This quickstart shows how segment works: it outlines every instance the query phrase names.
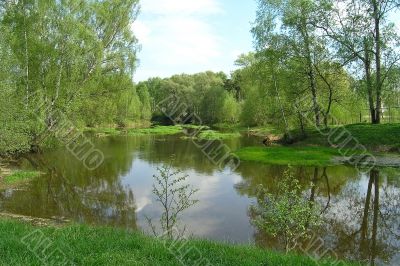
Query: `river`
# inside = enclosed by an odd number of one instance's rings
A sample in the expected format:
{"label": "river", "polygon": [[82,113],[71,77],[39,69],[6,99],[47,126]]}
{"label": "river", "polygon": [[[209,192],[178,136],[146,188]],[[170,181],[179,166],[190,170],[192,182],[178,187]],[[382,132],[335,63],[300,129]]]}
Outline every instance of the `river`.
{"label": "river", "polygon": [[[95,225],[106,225],[131,229],[139,229],[150,232],[145,216],[157,219],[162,211],[152,195],[153,174],[157,174],[157,167],[167,163],[188,175],[190,184],[200,191],[195,195],[199,202],[183,214],[181,223],[186,225],[188,232],[197,237],[234,243],[255,243],[266,248],[281,249],[276,240],[259,231],[252,225],[249,205],[256,203],[257,185],[262,184],[272,193],[287,167],[247,162],[241,162],[239,167],[233,171],[229,168],[221,169],[212,163],[190,139],[184,139],[181,135],[165,136],[147,136],[91,138],[95,146],[103,152],[105,159],[101,166],[93,171],[88,171],[65,147],[32,156],[30,161],[21,162],[23,167],[36,169],[47,173],[20,188],[0,191],[0,211],[43,218],[61,217],[80,223]],[[320,250],[306,249],[301,252],[317,254],[326,251],[340,258],[368,261],[373,258],[378,264],[399,265],[400,257],[400,169],[390,168],[381,168],[368,172],[359,172],[350,166],[336,166],[334,167],[293,167],[292,170],[299,179],[304,190],[304,196],[319,203],[323,211],[324,224],[315,234],[315,238],[323,244]],[[240,138],[224,141],[233,150],[247,146],[260,145],[258,140],[253,137],[244,136]],[[375,193],[379,193],[379,197],[374,197]],[[375,189],[375,183],[380,184]]]}

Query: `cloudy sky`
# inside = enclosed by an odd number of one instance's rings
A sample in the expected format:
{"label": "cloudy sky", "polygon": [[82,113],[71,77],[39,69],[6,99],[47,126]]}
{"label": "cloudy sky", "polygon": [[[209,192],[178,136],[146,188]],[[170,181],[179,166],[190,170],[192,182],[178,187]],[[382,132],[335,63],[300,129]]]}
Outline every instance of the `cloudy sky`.
{"label": "cloudy sky", "polygon": [[238,55],[252,50],[252,37],[250,32],[251,24],[255,17],[256,5],[255,1],[251,0],[198,0],[194,1],[184,0],[141,0],[141,12],[138,19],[133,26],[133,30],[138,38],[142,48],[139,54],[140,64],[135,75],[135,80],[140,81],[155,76],[166,77],[180,73],[194,73],[208,70],[229,72],[234,69],[233,64]]}

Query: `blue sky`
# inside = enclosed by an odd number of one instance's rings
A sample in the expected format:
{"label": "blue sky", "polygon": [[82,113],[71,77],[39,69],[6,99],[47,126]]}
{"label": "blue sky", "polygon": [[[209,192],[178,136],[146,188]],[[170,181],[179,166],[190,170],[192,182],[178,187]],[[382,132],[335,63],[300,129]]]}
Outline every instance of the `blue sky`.
{"label": "blue sky", "polygon": [[[141,12],[137,21],[131,26],[143,49],[139,53],[140,64],[136,71],[134,81],[146,80],[150,77],[166,77],[182,73],[195,73],[208,70],[217,71],[223,71],[228,74],[235,69],[234,62],[239,55],[253,50],[251,30],[251,23],[255,18],[257,0],[141,0]],[[395,12],[390,19],[396,23],[399,32],[400,18]]]}
{"label": "blue sky", "polygon": [[256,1],[251,0],[141,0],[141,12],[137,20],[132,27],[134,32],[138,38],[142,48],[139,54],[140,64],[135,74],[135,81],[141,81],[153,76],[165,77],[181,73],[194,73],[209,70],[230,73],[234,68],[234,62],[238,55],[252,50],[251,22],[254,21],[256,9]]}

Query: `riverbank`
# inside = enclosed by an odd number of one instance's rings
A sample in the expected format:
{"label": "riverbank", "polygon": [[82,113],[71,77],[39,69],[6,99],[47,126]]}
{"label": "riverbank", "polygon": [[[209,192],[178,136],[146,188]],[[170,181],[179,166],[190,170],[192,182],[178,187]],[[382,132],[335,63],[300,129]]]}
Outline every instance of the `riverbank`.
{"label": "riverbank", "polygon": [[[342,127],[334,127],[324,130],[325,135],[314,129],[308,129],[306,132],[306,137],[298,141],[295,145],[297,146],[316,145],[329,147],[340,142],[342,139],[335,140],[335,138],[339,136],[339,132],[343,134],[342,138],[346,138],[350,136],[364,146],[371,152],[387,152],[400,153],[400,124],[380,124],[376,125],[368,124],[352,124],[350,125],[346,125]],[[299,133],[293,132],[294,137]]]}
{"label": "riverbank", "polygon": [[3,164],[0,164],[0,189],[3,189],[16,187],[25,183],[29,182],[33,179],[39,176],[41,173],[37,171],[30,171],[11,168],[7,165]]}
{"label": "riverbank", "polygon": [[106,128],[102,127],[94,128],[85,128],[85,132],[92,133],[99,137],[112,136],[124,135],[133,136],[148,135],[152,134],[157,135],[170,135],[177,134],[182,132],[183,128],[182,126],[177,125],[175,126],[158,126],[143,128]]}
{"label": "riverbank", "polygon": [[[5,265],[42,265],[51,261],[64,262],[69,265],[182,265],[180,260],[187,265],[207,265],[300,265],[304,266],[311,265],[331,265],[332,262],[315,261],[309,257],[292,254],[284,254],[272,251],[267,251],[248,245],[233,245],[193,239],[176,243],[147,236],[139,232],[131,232],[121,229],[72,225],[60,227],[39,227],[20,222],[7,219],[0,219],[0,246],[1,262]],[[345,263],[341,265],[351,265]]]}
{"label": "riverbank", "polygon": [[308,166],[328,166],[335,165],[333,158],[341,156],[338,149],[326,147],[316,147],[310,146],[306,147],[278,146],[272,146],[270,147],[246,147],[234,152],[242,161],[250,161],[274,165]]}
{"label": "riverbank", "polygon": [[[89,132],[94,134],[99,137],[112,136],[132,136],[155,135],[173,135],[183,133],[188,138],[195,137],[193,138],[208,140],[220,140],[236,138],[242,136],[238,131],[228,132],[222,132],[214,130],[210,130],[209,126],[187,125],[179,125],[165,126],[157,125],[152,127],[146,128],[120,128],[122,129],[114,128],[86,128],[84,132]],[[190,132],[185,132],[186,129]],[[192,134],[197,133],[195,136]]]}
{"label": "riverbank", "polygon": [[365,153],[361,146],[356,146],[358,143],[364,146],[369,154],[373,155],[375,159],[369,162],[375,166],[390,167],[400,167],[400,124],[382,124],[378,125],[362,124],[354,124],[341,127],[335,127],[323,130],[322,134],[318,130],[308,129],[305,137],[299,137],[297,132],[292,132],[292,136],[296,140],[293,144],[285,146],[278,145],[266,147],[245,147],[235,152],[241,160],[258,162],[268,164],[298,166],[296,165],[315,166],[327,166],[343,164],[348,164],[351,158],[347,155],[340,152],[341,143],[347,143],[346,149],[354,159],[358,152]]}

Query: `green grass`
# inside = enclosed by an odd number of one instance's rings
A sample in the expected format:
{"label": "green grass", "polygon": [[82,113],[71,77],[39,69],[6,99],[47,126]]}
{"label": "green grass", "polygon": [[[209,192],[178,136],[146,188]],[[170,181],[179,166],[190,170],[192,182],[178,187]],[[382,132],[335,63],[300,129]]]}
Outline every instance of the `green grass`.
{"label": "green grass", "polygon": [[349,125],[345,127],[350,133],[362,143],[366,145],[400,145],[400,124],[389,124],[373,125],[355,124],[353,125]]}
{"label": "green grass", "polygon": [[19,183],[28,181],[40,175],[40,172],[34,171],[25,171],[19,170],[5,177],[4,177],[3,181],[5,185],[13,185]]}
{"label": "green grass", "polygon": [[[60,264],[65,256],[70,265],[181,265],[175,249],[168,250],[172,243],[146,236],[138,232],[128,232],[122,229],[100,228],[73,225],[59,228],[47,227],[38,228],[19,222],[8,220],[0,220],[0,243],[1,265],[42,265],[50,262],[51,256],[46,259],[46,255],[57,250],[62,252],[57,261]],[[181,260],[187,265],[193,265],[203,258],[203,263],[197,265],[219,265],[300,265],[304,266],[311,265],[317,265],[313,260],[305,256],[290,254],[286,255],[281,253],[263,250],[250,245],[244,246],[236,246],[201,240],[188,240],[190,241],[178,243],[177,247],[181,247],[181,254],[187,254]],[[320,265],[332,265],[327,261],[318,263]],[[42,242],[42,246],[37,244]],[[49,246],[46,250],[43,248]]]}
{"label": "green grass", "polygon": [[208,140],[222,140],[226,139],[237,138],[241,136],[242,135],[238,132],[220,132],[212,130],[206,130],[204,131],[203,131],[198,134],[198,138]]}
{"label": "green grass", "polygon": [[204,130],[210,129],[208,128],[210,127],[203,125],[198,125],[188,124],[184,124],[186,125],[181,125],[183,128],[188,129]]}
{"label": "green grass", "polygon": [[242,161],[251,161],[269,164],[278,165],[307,166],[326,166],[333,165],[332,158],[340,155],[338,150],[334,148],[324,147],[315,147],[311,146],[307,147],[298,147],[294,146],[290,147],[284,146],[275,146],[271,147],[247,147],[234,152]]}
{"label": "green grass", "polygon": [[127,135],[131,136],[150,135],[171,135],[181,133],[183,128],[182,126],[177,125],[175,126],[156,126],[148,128],[131,128],[127,129],[107,128],[88,128],[84,130],[87,132],[91,132],[99,135],[100,137],[101,135],[108,136]]}
{"label": "green grass", "polygon": [[[335,129],[337,130],[335,134],[332,134],[332,136],[338,136],[339,132],[343,132],[343,129],[351,135],[355,139],[360,143],[372,149],[379,150],[389,150],[392,148],[396,149],[400,148],[400,124],[382,124],[378,125],[366,124],[354,124],[350,125],[347,125],[342,128],[338,127],[331,129],[331,133]],[[327,136],[321,135],[318,131],[314,130],[308,130],[307,133],[308,137],[304,140],[298,144],[314,144],[326,146],[329,146],[330,144]],[[340,139],[333,142],[333,144],[338,144],[343,139]]]}
{"label": "green grass", "polygon": [[141,135],[147,135],[151,134],[156,135],[172,135],[182,133],[182,126],[178,125],[174,125],[176,126],[156,126],[151,128],[135,129],[130,129],[126,131],[127,136],[128,135],[134,136]]}

